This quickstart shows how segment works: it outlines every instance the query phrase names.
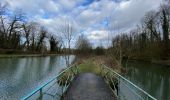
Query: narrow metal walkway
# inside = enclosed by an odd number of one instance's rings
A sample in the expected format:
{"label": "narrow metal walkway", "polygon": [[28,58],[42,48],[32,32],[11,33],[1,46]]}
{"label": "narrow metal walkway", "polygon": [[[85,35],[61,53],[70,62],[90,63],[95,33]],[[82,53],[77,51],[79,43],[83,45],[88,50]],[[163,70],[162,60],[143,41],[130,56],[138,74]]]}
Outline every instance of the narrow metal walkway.
{"label": "narrow metal walkway", "polygon": [[105,82],[103,78],[99,76],[92,73],[82,73],[84,74],[80,74],[77,76],[75,78],[64,95],[62,99],[63,100],[116,100],[111,90],[107,84]]}

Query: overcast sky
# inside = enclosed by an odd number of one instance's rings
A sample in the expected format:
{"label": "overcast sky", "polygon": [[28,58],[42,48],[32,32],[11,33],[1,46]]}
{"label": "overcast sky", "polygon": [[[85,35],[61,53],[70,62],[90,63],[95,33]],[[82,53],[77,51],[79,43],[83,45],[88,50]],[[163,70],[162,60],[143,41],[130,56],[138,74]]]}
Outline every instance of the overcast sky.
{"label": "overcast sky", "polygon": [[[1,3],[6,3],[8,4],[8,8],[11,12],[17,9],[22,9],[22,11],[26,13],[29,19],[37,22],[41,24],[46,27],[47,27],[47,29],[55,34],[57,34],[56,30],[58,26],[62,23],[65,18],[72,20],[76,23],[76,26],[78,30],[77,36],[81,34],[84,34],[93,44],[98,45],[102,44],[105,45],[107,44],[108,32],[107,33],[108,25],[114,26],[114,31],[116,31],[108,35],[112,34],[112,36],[117,33],[118,29],[120,31],[127,31],[133,28],[138,24],[145,13],[151,10],[157,10],[162,2],[161,0],[0,0]],[[108,22],[109,19],[109,24]]]}

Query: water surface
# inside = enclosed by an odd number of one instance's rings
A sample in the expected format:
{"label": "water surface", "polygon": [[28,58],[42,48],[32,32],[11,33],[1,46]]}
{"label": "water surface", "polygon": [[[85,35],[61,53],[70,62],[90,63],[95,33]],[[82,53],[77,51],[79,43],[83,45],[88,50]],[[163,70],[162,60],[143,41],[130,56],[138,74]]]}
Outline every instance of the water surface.
{"label": "water surface", "polygon": [[157,64],[152,64],[148,62],[147,62],[132,61],[128,62],[127,66],[125,65],[123,66],[127,68],[128,72],[125,76],[127,78],[149,93],[153,96],[159,100],[170,100],[170,66],[166,66]]}
{"label": "water surface", "polygon": [[[46,82],[51,78],[57,75],[62,69],[66,68],[65,60],[63,56],[49,56],[45,57],[34,57],[16,58],[0,58],[0,100],[5,100],[3,99],[12,100],[16,100],[20,99],[24,96],[31,92],[38,87]],[[75,56],[70,56],[70,62],[73,61],[74,57]]]}

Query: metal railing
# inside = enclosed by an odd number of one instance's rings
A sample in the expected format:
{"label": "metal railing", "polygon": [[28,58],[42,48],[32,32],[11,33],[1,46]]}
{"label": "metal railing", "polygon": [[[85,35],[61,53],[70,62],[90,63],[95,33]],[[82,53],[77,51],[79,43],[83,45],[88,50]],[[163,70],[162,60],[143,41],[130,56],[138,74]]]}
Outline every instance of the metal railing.
{"label": "metal railing", "polygon": [[142,89],[127,79],[125,78],[121,75],[115,71],[105,65],[102,65],[101,68],[101,74],[104,78],[105,80],[109,85],[113,92],[119,100],[158,100],[152,96]]}
{"label": "metal railing", "polygon": [[78,75],[78,67],[76,66],[72,66],[70,67],[69,67],[64,70],[58,74],[58,75],[51,79],[43,85],[39,87],[32,92],[26,96],[21,99],[24,100],[43,100],[48,99],[52,98],[50,99],[55,99],[59,100],[67,89],[71,82],[74,78],[77,73]]}
{"label": "metal railing", "polygon": [[[102,65],[101,68],[101,74],[112,90],[116,97],[120,100],[158,100],[152,96],[142,89],[130,81],[119,74],[119,73],[104,65]],[[56,99],[57,100],[61,99],[63,95],[76,75],[79,73],[79,70],[77,66],[71,66],[73,67],[69,67],[64,70],[55,77],[50,80],[43,85],[36,89],[32,92],[23,98],[21,99],[24,100],[52,100]]]}

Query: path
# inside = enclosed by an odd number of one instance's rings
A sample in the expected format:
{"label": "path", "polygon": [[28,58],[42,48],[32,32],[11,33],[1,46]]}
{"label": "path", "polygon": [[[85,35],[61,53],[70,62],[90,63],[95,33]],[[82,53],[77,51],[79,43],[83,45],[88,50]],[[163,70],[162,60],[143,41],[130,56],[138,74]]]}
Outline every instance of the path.
{"label": "path", "polygon": [[80,75],[76,76],[72,83],[69,87],[67,91],[63,97],[62,100],[116,100],[111,90],[107,84],[105,82],[103,78],[99,76],[92,73],[85,73],[81,74],[78,74]]}

